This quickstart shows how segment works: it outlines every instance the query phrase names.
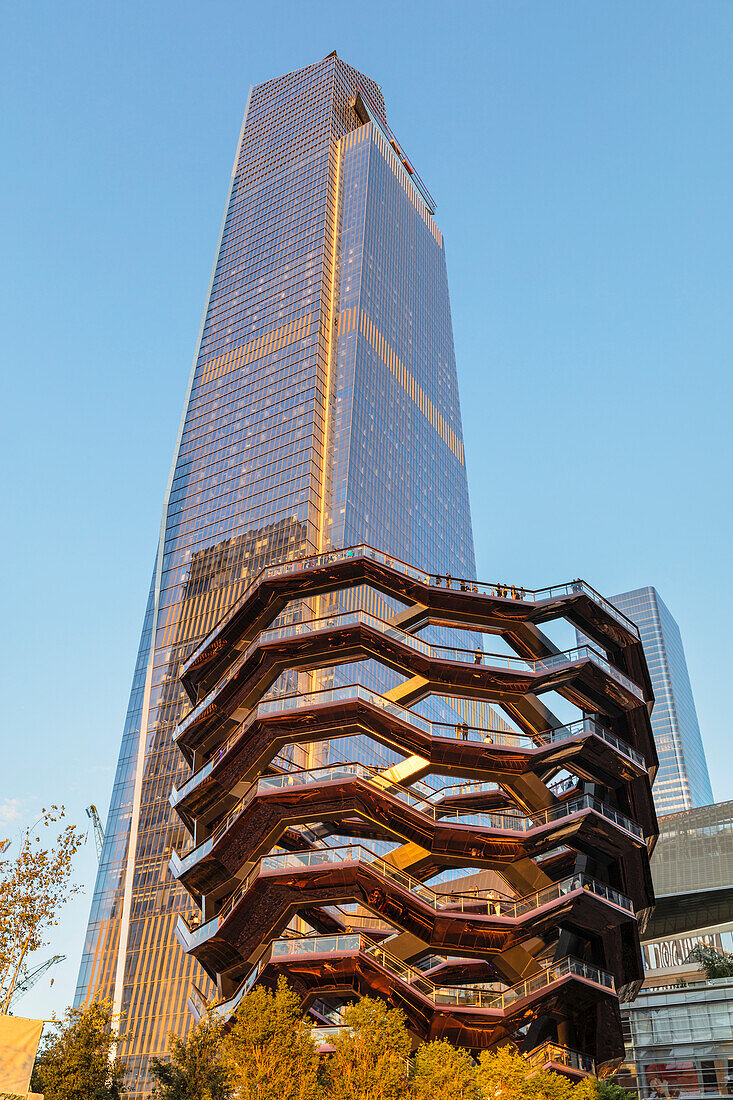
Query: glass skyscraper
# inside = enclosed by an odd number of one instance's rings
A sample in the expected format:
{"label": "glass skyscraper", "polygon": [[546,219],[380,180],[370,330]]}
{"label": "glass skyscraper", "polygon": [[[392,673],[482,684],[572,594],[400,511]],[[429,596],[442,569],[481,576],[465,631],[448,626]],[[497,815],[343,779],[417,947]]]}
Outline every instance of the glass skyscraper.
{"label": "glass skyscraper", "polygon": [[652,724],[660,765],[653,789],[655,804],[660,815],[712,804],[713,795],[679,626],[654,587],[649,586],[612,596],[610,601],[639,627],[650,673],[655,697]]}
{"label": "glass skyscraper", "polygon": [[110,997],[119,1013],[134,1095],[142,1091],[148,1056],[165,1050],[169,1029],[182,1034],[188,1025],[187,998],[192,978],[202,979],[173,936],[176,915],[193,911],[190,897],[169,875],[170,853],[185,846],[186,832],[168,804],[171,791],[189,772],[171,736],[188,705],[177,677],[182,664],[260,570],[271,563],[362,542],[429,569],[474,578],[475,568],[443,242],[431,198],[388,126],[380,88],[335,55],[254,88],[245,112],[217,254],[164,506],[161,530],[77,989],[77,1003],[97,994]]}

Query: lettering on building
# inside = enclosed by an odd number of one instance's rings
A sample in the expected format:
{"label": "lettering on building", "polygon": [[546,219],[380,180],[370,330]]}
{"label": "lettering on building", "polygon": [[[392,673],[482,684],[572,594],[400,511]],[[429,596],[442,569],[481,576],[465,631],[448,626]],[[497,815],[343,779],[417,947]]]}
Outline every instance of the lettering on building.
{"label": "lettering on building", "polygon": [[693,937],[687,937],[661,941],[642,945],[645,969],[651,970],[685,965],[691,951],[698,945],[711,946],[718,950],[722,950],[722,942],[719,933]]}

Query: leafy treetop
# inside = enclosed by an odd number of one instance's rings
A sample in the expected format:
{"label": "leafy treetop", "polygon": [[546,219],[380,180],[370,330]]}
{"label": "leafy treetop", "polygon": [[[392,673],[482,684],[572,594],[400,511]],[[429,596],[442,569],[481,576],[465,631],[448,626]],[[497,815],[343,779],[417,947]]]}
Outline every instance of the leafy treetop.
{"label": "leafy treetop", "polygon": [[153,1097],[159,1100],[227,1100],[230,1094],[226,1070],[221,1061],[222,1024],[210,1011],[196,1026],[185,1041],[173,1034],[169,1036],[170,1059],[151,1058],[151,1074],[155,1082]]}
{"label": "leafy treetop", "polygon": [[733,954],[718,950],[713,947],[700,943],[690,951],[687,961],[696,962],[704,972],[708,980],[733,976]]}
{"label": "leafy treetop", "polygon": [[67,825],[51,843],[42,839],[44,832],[66,817],[63,806],[54,806],[42,811],[41,817],[21,835],[19,850],[15,856],[0,860],[0,1014],[8,1014],[15,991],[27,975],[31,955],[47,943],[45,935],[49,929],[57,924],[58,911],[81,887],[69,883],[73,857],[85,838],[73,825]]}
{"label": "leafy treetop", "polygon": [[318,1071],[320,1059],[311,1035],[311,1026],[302,1016],[300,999],[281,978],[274,993],[258,987],[251,991],[241,1002],[232,1026],[222,1044],[221,1058],[231,1087],[238,1100],[316,1100],[319,1095]]}
{"label": "leafy treetop", "polygon": [[119,1038],[112,1024],[112,1010],[109,1002],[97,1001],[81,1008],[69,1008],[63,1019],[55,1021],[55,1030],[43,1043],[34,1067],[30,1090],[45,1094],[45,1100],[119,1100],[124,1086],[124,1069],[120,1061],[113,1057]]}

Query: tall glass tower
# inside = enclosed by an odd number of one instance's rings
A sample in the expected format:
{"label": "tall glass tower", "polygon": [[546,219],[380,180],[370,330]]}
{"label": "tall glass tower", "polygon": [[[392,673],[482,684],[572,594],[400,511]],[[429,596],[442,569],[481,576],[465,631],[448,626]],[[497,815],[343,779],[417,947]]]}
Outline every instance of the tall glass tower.
{"label": "tall glass tower", "polygon": [[171,735],[188,705],[178,679],[179,668],[258,572],[273,562],[362,542],[426,568],[471,578],[475,568],[443,242],[430,196],[388,126],[380,87],[332,54],[322,61],[253,88],[245,114],[214,269],[164,504],[162,524],[77,989],[77,1003],[97,994],[110,997],[119,1012],[134,1094],[142,1092],[148,1056],[165,1049],[169,1029],[181,1033],[188,1027],[187,996],[196,967],[175,942],[173,927],[179,913],[192,912],[191,898],[169,875],[170,852],[185,845],[185,831],[168,804],[171,789],[188,775]]}
{"label": "tall glass tower", "polygon": [[679,626],[654,587],[648,586],[611,597],[611,602],[639,627],[653,686],[655,701],[652,717],[652,725],[660,766],[653,790],[657,812],[661,815],[712,804],[713,795]]}

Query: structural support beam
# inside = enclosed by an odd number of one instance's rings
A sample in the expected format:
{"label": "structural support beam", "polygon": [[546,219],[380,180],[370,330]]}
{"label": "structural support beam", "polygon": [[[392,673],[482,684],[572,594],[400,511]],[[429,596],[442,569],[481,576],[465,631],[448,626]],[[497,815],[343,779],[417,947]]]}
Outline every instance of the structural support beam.
{"label": "structural support beam", "polygon": [[408,707],[414,702],[421,698],[429,687],[429,680],[416,674],[408,680],[393,688],[384,693],[384,698],[392,702]]}

